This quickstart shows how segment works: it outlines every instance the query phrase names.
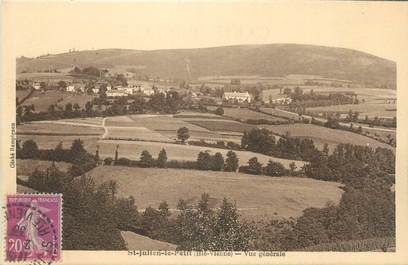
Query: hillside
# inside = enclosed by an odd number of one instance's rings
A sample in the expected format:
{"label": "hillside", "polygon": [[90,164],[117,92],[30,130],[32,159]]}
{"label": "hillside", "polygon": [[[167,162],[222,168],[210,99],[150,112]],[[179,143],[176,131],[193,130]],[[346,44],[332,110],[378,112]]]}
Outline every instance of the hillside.
{"label": "hillside", "polygon": [[116,181],[118,185],[118,194],[123,197],[134,196],[138,209],[144,209],[150,206],[157,207],[163,201],[167,202],[171,211],[175,210],[179,199],[184,199],[190,204],[196,204],[202,193],[207,192],[211,195],[210,207],[218,207],[224,197],[236,202],[240,214],[245,218],[252,220],[257,220],[261,218],[294,217],[300,216],[303,210],[310,207],[322,208],[330,201],[336,205],[339,201],[343,192],[340,183],[321,181],[307,178],[254,176],[240,173],[190,170],[147,168],[137,168],[117,166],[98,166],[87,174],[92,177],[96,185],[112,180]]}
{"label": "hillside", "polygon": [[391,61],[358,51],[347,49],[308,45],[286,44],[270,44],[268,45],[248,45],[193,49],[155,50],[149,51],[118,49],[110,49],[87,51],[82,51],[44,56],[31,59],[25,57],[17,59],[17,72],[28,71],[32,72],[47,69],[51,66],[57,69],[67,68],[75,65],[81,67],[92,65],[98,67],[111,68],[119,66],[125,66],[140,74],[146,74],[153,77],[168,78],[180,78],[185,79],[189,77],[188,68],[192,79],[206,76],[239,75],[284,76],[291,74],[301,74],[318,75],[328,78],[344,79],[375,86],[381,86],[385,85],[389,88],[395,88],[396,82],[396,64]]}

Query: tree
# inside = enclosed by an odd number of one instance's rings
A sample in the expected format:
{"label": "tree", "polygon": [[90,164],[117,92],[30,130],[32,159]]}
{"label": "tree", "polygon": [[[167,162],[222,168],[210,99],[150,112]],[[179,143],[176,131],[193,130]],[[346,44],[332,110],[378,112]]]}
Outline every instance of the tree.
{"label": "tree", "polygon": [[22,158],[38,158],[39,153],[39,149],[35,141],[33,140],[28,140],[23,143],[23,144],[21,152],[22,154]]}
{"label": "tree", "polygon": [[182,127],[178,129],[177,134],[178,139],[182,141],[182,143],[185,143],[188,138],[190,137],[189,133],[189,129],[186,127]]}
{"label": "tree", "polygon": [[270,159],[267,165],[264,169],[265,174],[269,176],[281,176],[285,175],[286,171],[286,170],[282,164],[278,162],[275,162],[271,160]]}
{"label": "tree", "polygon": [[58,82],[59,89],[60,88],[65,90],[67,86],[67,83],[64,81],[62,80]]}
{"label": "tree", "polygon": [[224,111],[222,107],[218,107],[215,111],[216,116],[217,115],[221,115],[219,116],[224,115]]}
{"label": "tree", "polygon": [[258,160],[255,156],[248,161],[248,169],[251,174],[259,175],[262,174],[262,164],[258,162]]}
{"label": "tree", "polygon": [[211,155],[207,152],[201,152],[198,154],[197,161],[197,168],[201,170],[209,170],[211,167]]}
{"label": "tree", "polygon": [[87,114],[92,113],[93,109],[92,110],[93,106],[92,102],[88,101],[87,101],[85,105],[85,110]]}
{"label": "tree", "polygon": [[143,150],[140,157],[140,165],[143,167],[149,167],[153,166],[154,162],[154,160],[151,154],[146,150]]}
{"label": "tree", "polygon": [[74,111],[77,113],[79,112],[80,108],[79,104],[77,103],[76,102],[73,106]]}
{"label": "tree", "polygon": [[234,172],[236,171],[238,167],[238,163],[239,161],[237,156],[235,152],[231,151],[230,150],[227,154],[227,158],[225,162],[226,163],[224,169],[226,171],[230,171]]}
{"label": "tree", "polygon": [[215,171],[222,171],[222,170],[224,167],[224,159],[221,153],[217,152],[212,158],[211,169]]}
{"label": "tree", "polygon": [[293,176],[296,174],[296,167],[297,169],[295,162],[291,162],[289,165],[290,171],[290,175]]}
{"label": "tree", "polygon": [[163,148],[159,153],[157,161],[157,166],[161,168],[164,168],[166,165],[167,159],[167,155],[165,149]]}

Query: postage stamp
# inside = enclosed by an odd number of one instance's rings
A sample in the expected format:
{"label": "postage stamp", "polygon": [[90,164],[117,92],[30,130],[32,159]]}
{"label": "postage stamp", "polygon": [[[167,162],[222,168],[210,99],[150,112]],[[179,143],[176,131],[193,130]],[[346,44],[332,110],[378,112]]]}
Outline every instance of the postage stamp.
{"label": "postage stamp", "polygon": [[6,255],[6,261],[32,261],[53,262],[61,260],[62,224],[62,198],[61,194],[16,194],[7,196],[6,224],[7,228],[5,239]]}

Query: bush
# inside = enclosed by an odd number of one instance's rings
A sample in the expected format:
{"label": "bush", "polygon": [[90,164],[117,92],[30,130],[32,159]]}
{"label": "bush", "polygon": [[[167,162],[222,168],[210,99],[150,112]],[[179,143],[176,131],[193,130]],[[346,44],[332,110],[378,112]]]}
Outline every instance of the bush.
{"label": "bush", "polygon": [[225,165],[224,170],[226,171],[230,171],[235,172],[237,169],[239,164],[238,163],[239,161],[237,156],[235,152],[231,151],[230,150],[227,154],[227,158],[225,162]]}
{"label": "bush", "polygon": [[111,165],[113,161],[113,159],[109,157],[108,157],[104,159],[104,165]]}
{"label": "bush", "polygon": [[218,107],[215,111],[215,114],[218,115],[224,115],[224,111],[222,107]]}
{"label": "bush", "polygon": [[144,150],[145,151],[142,151],[139,164],[142,167],[152,167],[154,164],[154,160],[152,156],[148,151]]}
{"label": "bush", "polygon": [[269,176],[282,176],[286,174],[287,172],[287,171],[284,166],[280,163],[269,160],[269,161],[266,167],[264,167],[263,171],[265,172],[263,173]]}

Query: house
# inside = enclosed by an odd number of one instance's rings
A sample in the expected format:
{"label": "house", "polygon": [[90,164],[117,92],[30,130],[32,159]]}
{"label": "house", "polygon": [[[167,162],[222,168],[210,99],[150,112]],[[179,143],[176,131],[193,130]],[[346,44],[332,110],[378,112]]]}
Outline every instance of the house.
{"label": "house", "polygon": [[270,103],[283,105],[287,105],[291,103],[292,101],[292,99],[288,97],[281,97],[283,98],[272,99],[270,102]]}
{"label": "house", "polygon": [[156,92],[151,88],[143,88],[142,91],[143,94],[147,96],[150,96],[154,94]]}
{"label": "house", "polygon": [[75,86],[73,85],[69,85],[66,87],[66,91],[69,92],[75,92]]}
{"label": "house", "polygon": [[113,88],[112,87],[109,83],[106,88],[108,92],[109,91]]}
{"label": "house", "polygon": [[235,101],[239,103],[247,102],[250,103],[252,98],[251,99],[251,95],[247,92],[225,92],[223,96],[223,100],[228,101]]}
{"label": "house", "polygon": [[94,94],[98,94],[100,90],[99,88],[93,88],[92,91]]}
{"label": "house", "polygon": [[125,87],[125,92],[130,95],[132,95],[136,93],[137,91],[138,93],[138,89],[134,87],[127,87],[126,89]]}
{"label": "house", "polygon": [[128,94],[122,91],[114,90],[110,90],[106,92],[106,96],[109,97],[124,97],[128,96]]}
{"label": "house", "polygon": [[40,83],[37,83],[37,82],[33,84],[33,86],[35,90],[40,90],[41,88],[41,87]]}

